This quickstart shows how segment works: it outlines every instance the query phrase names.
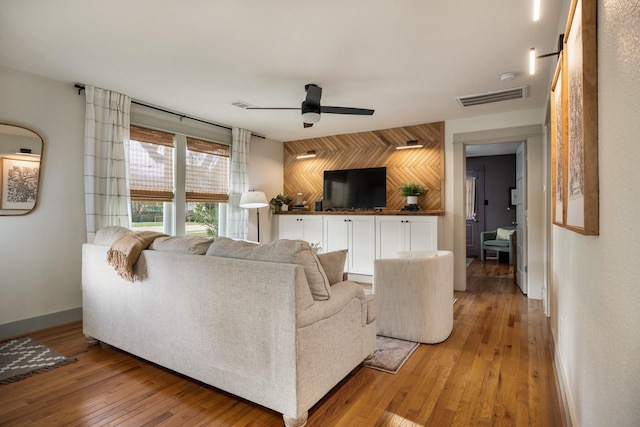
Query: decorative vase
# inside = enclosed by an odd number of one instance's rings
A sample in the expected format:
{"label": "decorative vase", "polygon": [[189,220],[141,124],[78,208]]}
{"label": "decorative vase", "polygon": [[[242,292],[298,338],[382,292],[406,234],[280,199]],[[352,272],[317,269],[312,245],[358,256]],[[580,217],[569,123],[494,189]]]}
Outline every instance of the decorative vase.
{"label": "decorative vase", "polygon": [[417,196],[407,196],[407,204],[410,205],[417,205]]}
{"label": "decorative vase", "polygon": [[288,211],[288,204],[282,204],[280,208],[281,211]]}

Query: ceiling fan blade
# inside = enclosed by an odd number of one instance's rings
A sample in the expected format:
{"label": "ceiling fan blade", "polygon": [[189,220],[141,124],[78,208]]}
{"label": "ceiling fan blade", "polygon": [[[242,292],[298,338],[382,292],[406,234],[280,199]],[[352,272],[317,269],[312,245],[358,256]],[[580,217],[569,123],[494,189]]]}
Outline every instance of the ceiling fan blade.
{"label": "ceiling fan blade", "polygon": [[308,128],[313,126],[313,123],[308,123],[304,122],[303,125],[304,128]]}
{"label": "ceiling fan blade", "polygon": [[320,105],[320,101],[322,93],[322,88],[314,84],[305,84],[305,90],[307,94],[305,102],[310,105]]}
{"label": "ceiling fan blade", "polygon": [[244,109],[251,110],[299,110],[302,108],[298,107],[247,107]]}
{"label": "ceiling fan blade", "polygon": [[339,114],[360,115],[373,115],[374,110],[370,109],[354,108],[347,107],[325,106],[321,106],[321,113]]}

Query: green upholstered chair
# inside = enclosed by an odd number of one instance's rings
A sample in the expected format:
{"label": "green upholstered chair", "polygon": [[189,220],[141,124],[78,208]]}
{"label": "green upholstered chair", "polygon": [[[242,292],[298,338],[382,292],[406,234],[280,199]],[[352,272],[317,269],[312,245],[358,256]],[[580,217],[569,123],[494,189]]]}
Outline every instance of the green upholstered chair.
{"label": "green upholstered chair", "polygon": [[515,250],[515,227],[511,226],[499,228],[493,231],[487,231],[481,232],[481,261],[485,261],[486,257],[485,250],[495,251],[499,255],[500,252],[508,252],[509,256],[509,264],[513,265]]}

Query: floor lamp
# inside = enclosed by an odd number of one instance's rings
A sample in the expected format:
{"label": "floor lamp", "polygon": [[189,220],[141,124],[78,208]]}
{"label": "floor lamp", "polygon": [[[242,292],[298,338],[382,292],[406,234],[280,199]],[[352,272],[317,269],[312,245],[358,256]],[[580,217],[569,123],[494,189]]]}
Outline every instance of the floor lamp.
{"label": "floor lamp", "polygon": [[257,241],[260,242],[260,236],[259,213],[259,208],[268,206],[267,200],[264,192],[258,191],[251,191],[242,193],[239,204],[240,207],[245,209],[256,208],[257,216]]}

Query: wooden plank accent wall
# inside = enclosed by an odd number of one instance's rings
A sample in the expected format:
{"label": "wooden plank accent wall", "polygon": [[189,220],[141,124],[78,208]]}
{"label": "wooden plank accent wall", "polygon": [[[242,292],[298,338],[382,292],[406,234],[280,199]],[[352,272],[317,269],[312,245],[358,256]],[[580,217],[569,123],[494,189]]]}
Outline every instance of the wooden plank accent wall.
{"label": "wooden plank accent wall", "polygon": [[[436,213],[443,213],[445,208],[444,190],[445,186],[444,162],[444,121],[428,124],[302,140],[284,142],[284,193],[292,197],[301,192],[313,211],[315,201],[323,198],[323,171],[330,170],[387,166],[387,211],[401,210],[406,205],[406,199],[401,194],[399,188],[403,183],[409,182],[420,183],[428,189],[427,195],[417,198],[421,210]],[[411,140],[417,140],[426,146],[419,149],[395,150],[395,146],[402,146]],[[296,159],[297,155],[303,154],[314,149],[317,154],[315,158],[305,159]]]}

